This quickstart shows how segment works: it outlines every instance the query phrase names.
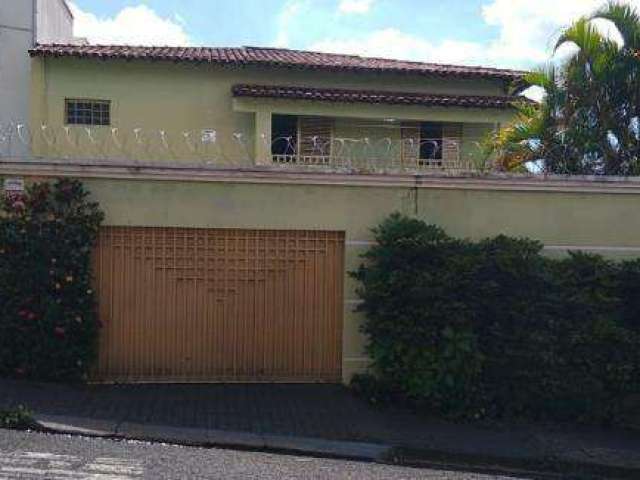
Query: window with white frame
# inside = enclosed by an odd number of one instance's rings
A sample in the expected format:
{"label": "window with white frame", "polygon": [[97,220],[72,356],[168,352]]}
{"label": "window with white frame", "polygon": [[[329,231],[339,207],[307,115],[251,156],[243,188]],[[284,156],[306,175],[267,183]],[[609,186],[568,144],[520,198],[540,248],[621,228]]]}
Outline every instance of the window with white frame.
{"label": "window with white frame", "polygon": [[65,99],[65,124],[70,125],[101,126],[107,126],[111,125],[111,102],[107,100],[79,99]]}

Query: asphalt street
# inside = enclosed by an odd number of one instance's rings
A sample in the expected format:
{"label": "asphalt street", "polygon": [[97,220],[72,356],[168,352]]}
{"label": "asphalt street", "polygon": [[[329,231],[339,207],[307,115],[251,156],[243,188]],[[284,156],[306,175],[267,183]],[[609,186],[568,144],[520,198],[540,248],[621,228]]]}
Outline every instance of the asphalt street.
{"label": "asphalt street", "polygon": [[503,477],[464,473],[414,469],[356,462],[215,449],[192,448],[158,444],[31,433],[0,430],[0,480],[27,479],[67,480],[74,479],[100,480],[175,479],[279,479],[365,479],[370,480],[383,479],[486,480],[508,479]]}

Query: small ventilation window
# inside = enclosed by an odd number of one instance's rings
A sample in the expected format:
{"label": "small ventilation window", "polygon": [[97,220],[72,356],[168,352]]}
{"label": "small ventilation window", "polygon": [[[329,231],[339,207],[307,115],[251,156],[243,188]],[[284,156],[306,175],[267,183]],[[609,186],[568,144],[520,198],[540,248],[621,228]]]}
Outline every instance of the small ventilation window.
{"label": "small ventilation window", "polygon": [[67,99],[65,107],[65,120],[68,125],[80,125],[109,126],[111,123],[111,102],[106,100]]}

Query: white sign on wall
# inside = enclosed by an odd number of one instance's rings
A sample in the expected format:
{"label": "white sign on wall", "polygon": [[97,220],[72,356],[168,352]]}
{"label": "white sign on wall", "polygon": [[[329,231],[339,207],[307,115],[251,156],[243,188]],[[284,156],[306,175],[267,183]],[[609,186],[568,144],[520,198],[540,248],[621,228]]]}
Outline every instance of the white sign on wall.
{"label": "white sign on wall", "polygon": [[9,177],[4,179],[4,191],[9,193],[9,192],[13,193],[24,192],[25,186],[24,178],[20,177]]}

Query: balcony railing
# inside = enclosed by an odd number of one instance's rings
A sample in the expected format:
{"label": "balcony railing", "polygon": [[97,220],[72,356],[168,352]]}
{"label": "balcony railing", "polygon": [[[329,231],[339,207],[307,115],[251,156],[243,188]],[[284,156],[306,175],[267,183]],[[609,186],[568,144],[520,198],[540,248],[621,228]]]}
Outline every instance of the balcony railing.
{"label": "balcony railing", "polygon": [[[464,167],[458,156],[455,160],[433,159],[402,159],[386,158],[384,162],[376,162],[377,158],[359,158],[324,155],[273,154],[271,157],[274,165],[287,166],[318,167],[341,168],[355,168],[368,165],[372,166],[377,165],[381,167],[422,170],[460,170]],[[471,168],[470,164],[466,167]]]}
{"label": "balcony railing", "polygon": [[[306,139],[278,138],[271,143],[271,159],[274,165],[362,169],[363,168],[404,169],[425,171],[432,170],[467,170],[474,167],[462,151],[462,138],[406,139],[397,139],[385,138],[371,139],[339,138],[323,139],[316,137]],[[304,146],[305,153],[298,153],[300,143]],[[474,143],[468,142],[472,150]]]}
{"label": "balcony railing", "polygon": [[272,160],[275,165],[291,165],[314,166],[330,166],[336,163],[337,159],[329,155],[309,155],[287,154],[272,154]]}

